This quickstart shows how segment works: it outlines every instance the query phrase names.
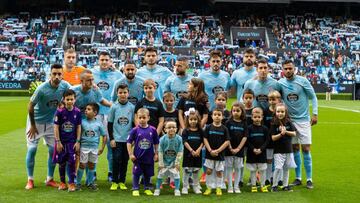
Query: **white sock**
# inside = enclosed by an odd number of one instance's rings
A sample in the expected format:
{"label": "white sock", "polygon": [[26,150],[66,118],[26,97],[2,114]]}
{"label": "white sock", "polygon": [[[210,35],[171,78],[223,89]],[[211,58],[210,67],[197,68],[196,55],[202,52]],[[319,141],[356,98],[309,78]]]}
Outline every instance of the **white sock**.
{"label": "white sock", "polygon": [[265,186],[266,174],[266,170],[259,170],[260,178],[260,182],[262,187]]}
{"label": "white sock", "polygon": [[289,171],[288,167],[284,166],[283,171],[283,184],[284,186],[288,186],[289,178]]}
{"label": "white sock", "polygon": [[266,180],[269,180],[270,182],[271,178],[272,176],[273,178],[272,169],[272,164],[267,164],[266,175]]}
{"label": "white sock", "polygon": [[234,186],[235,188],[239,188],[239,184],[240,180],[241,170],[243,168],[236,168],[234,169],[235,173],[234,182]]}
{"label": "white sock", "polygon": [[189,184],[189,179],[190,173],[186,172],[183,168],[183,188],[187,188]]}
{"label": "white sock", "polygon": [[279,182],[282,171],[283,170],[275,168],[274,175],[273,183],[273,187],[278,186],[278,182]]}
{"label": "white sock", "polygon": [[250,175],[251,183],[252,186],[256,186],[256,171],[250,171]]}
{"label": "white sock", "polygon": [[232,179],[232,167],[226,167],[226,172],[227,176],[224,176],[227,178],[228,184],[228,188],[233,188]]}
{"label": "white sock", "polygon": [[221,177],[216,177],[216,188],[221,188],[223,183],[223,178]]}

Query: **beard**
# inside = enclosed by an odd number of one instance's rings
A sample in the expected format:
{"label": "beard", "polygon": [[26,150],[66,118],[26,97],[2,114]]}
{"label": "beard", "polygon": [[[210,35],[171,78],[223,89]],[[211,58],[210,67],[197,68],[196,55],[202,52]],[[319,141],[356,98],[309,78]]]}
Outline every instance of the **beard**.
{"label": "beard", "polygon": [[182,71],[176,70],[176,75],[180,76],[184,76],[185,75],[185,71],[181,70]]}
{"label": "beard", "polygon": [[131,80],[134,79],[135,75],[136,74],[131,74],[133,73],[129,74],[125,74],[126,78]]}
{"label": "beard", "polygon": [[288,78],[292,78],[294,75],[294,73],[288,73],[284,75],[286,76],[284,77]]}
{"label": "beard", "polygon": [[254,65],[254,62],[250,60],[247,60],[247,62],[246,60],[244,64],[249,67]]}

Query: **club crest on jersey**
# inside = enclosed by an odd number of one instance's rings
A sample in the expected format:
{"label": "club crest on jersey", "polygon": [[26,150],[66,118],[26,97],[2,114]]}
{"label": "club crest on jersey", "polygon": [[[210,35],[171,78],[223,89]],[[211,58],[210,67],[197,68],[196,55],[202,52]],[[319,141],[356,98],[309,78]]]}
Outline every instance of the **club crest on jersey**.
{"label": "club crest on jersey", "polygon": [[212,93],[216,94],[222,91],[224,91],[224,88],[218,85],[216,86],[212,89]]}
{"label": "club crest on jersey", "polygon": [[100,81],[97,85],[100,89],[104,90],[108,90],[110,87],[110,86],[107,82],[103,81]]}
{"label": "club crest on jersey", "polygon": [[136,97],[130,96],[129,95],[128,100],[129,102],[135,105],[137,103],[138,99]]}
{"label": "club crest on jersey", "polygon": [[118,120],[118,124],[121,125],[125,126],[126,125],[129,123],[129,119],[125,117],[120,117]]}

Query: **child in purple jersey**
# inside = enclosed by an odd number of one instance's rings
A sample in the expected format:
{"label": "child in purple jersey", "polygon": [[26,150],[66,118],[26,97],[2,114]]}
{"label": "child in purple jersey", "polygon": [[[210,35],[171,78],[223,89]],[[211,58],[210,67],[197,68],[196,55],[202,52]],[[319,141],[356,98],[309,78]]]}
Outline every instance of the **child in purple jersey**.
{"label": "child in purple jersey", "polygon": [[[158,153],[159,137],[155,128],[147,124],[150,118],[149,114],[149,110],[145,108],[140,108],[137,112],[136,117],[137,115],[138,126],[132,129],[127,140],[127,148],[129,155],[129,157],[133,163],[133,189],[132,196],[139,196],[139,180],[141,176],[143,176],[144,182],[144,193],[149,196],[153,195],[152,191],[149,188],[150,179],[154,174],[154,163],[158,158]],[[134,149],[131,147],[134,146]]]}
{"label": "child in purple jersey", "polygon": [[78,152],[80,147],[81,123],[81,113],[79,109],[74,106],[75,100],[75,91],[68,89],[70,90],[65,91],[63,97],[64,107],[57,110],[55,114],[54,125],[55,145],[55,149],[53,157],[53,161],[59,164],[59,170],[61,182],[58,189],[61,190],[66,190],[67,186],[65,180],[65,176],[66,164],[68,164],[69,176],[69,184],[68,191],[71,192],[75,191],[75,185],[74,183],[76,166],[75,164],[76,160],[76,156],[75,151]]}

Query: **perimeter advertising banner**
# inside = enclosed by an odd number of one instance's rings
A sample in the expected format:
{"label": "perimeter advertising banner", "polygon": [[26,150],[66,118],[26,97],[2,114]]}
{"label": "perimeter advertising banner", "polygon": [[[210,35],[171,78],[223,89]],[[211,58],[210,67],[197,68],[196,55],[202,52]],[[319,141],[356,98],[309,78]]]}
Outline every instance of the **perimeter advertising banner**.
{"label": "perimeter advertising banner", "polygon": [[25,90],[29,89],[29,88],[31,81],[0,81],[0,90]]}
{"label": "perimeter advertising banner", "polygon": [[261,27],[257,28],[253,28],[247,27],[248,28],[238,27],[231,27],[231,34],[232,40],[238,39],[239,40],[248,40],[246,39],[253,40],[261,40],[259,39],[265,40],[265,28]]}

